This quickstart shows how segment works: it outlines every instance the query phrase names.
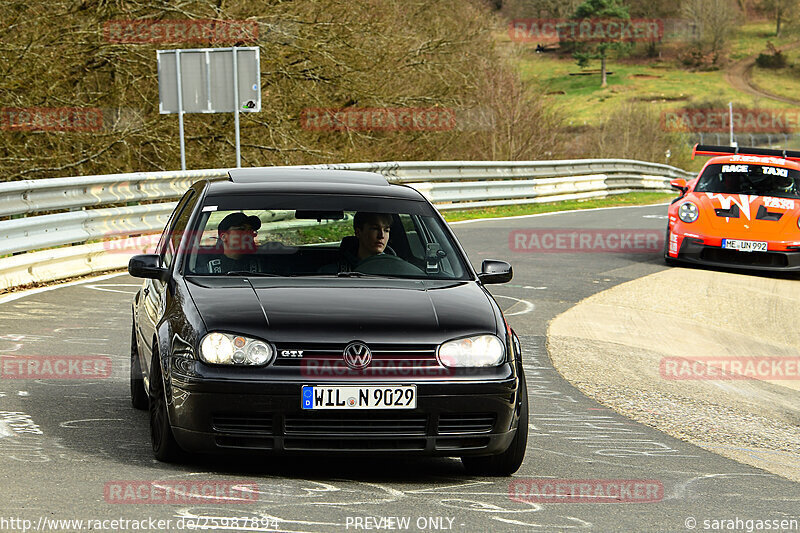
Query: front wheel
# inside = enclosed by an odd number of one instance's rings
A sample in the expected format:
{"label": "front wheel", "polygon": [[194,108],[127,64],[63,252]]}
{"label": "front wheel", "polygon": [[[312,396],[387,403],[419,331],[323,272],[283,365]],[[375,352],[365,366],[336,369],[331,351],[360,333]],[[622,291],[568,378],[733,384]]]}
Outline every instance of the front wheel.
{"label": "front wheel", "polygon": [[527,445],[528,423],[528,397],[524,374],[521,374],[520,394],[522,395],[522,402],[517,431],[510,445],[507,450],[499,454],[491,456],[465,456],[461,458],[463,464],[468,473],[473,475],[494,476],[509,476],[515,473],[520,467],[523,461]]}
{"label": "front wheel", "polygon": [[181,454],[182,450],[175,440],[168,416],[166,398],[162,377],[161,367],[158,353],[154,351],[151,367],[149,394],[150,418],[150,429],[152,449],[157,460],[164,462],[174,462]]}

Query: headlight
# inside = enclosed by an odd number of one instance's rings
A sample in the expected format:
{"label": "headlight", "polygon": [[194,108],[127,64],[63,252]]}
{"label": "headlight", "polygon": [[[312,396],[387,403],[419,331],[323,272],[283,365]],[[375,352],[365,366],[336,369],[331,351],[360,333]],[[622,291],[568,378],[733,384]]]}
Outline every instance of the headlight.
{"label": "headlight", "polygon": [[273,351],[270,345],[262,341],[242,336],[214,332],[206,335],[201,342],[200,349],[200,357],[205,363],[252,366],[263,365],[272,359]]}
{"label": "headlight", "polygon": [[697,207],[694,203],[690,202],[684,202],[680,207],[678,213],[679,218],[684,222],[689,223],[696,221],[699,215],[699,211]]}
{"label": "headlight", "polygon": [[449,341],[442,344],[439,348],[438,354],[441,364],[448,367],[486,367],[497,366],[504,361],[505,349],[501,340],[493,335],[482,335]]}

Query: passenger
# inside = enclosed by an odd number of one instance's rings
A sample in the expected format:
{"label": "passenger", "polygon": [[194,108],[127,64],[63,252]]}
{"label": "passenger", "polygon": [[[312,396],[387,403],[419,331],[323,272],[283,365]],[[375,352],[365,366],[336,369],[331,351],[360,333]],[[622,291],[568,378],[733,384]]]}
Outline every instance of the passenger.
{"label": "passenger", "polygon": [[255,254],[258,245],[256,239],[258,230],[262,226],[259,218],[255,216],[248,216],[241,212],[235,212],[227,215],[219,224],[217,229],[222,251],[208,259],[206,271],[212,274],[224,274],[237,271],[252,272],[260,272],[260,265]]}

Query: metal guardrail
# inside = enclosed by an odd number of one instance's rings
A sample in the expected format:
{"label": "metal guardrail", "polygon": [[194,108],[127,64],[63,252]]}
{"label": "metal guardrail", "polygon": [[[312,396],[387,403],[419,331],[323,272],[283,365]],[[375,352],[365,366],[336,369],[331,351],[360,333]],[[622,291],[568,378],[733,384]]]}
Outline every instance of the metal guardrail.
{"label": "metal guardrail", "polygon": [[[0,259],[0,289],[37,282],[49,281],[123,267],[134,250],[142,251],[152,244],[149,238],[127,243],[124,248],[128,253],[121,253],[117,242],[82,244],[107,238],[147,234],[162,230],[177,200],[191,184],[201,179],[227,177],[227,169],[121,174],[19,181],[0,183],[0,220],[0,248],[0,255],[19,254]],[[693,174],[666,165],[629,160],[609,160],[592,159],[536,162],[395,162],[307,165],[303,168],[360,170],[380,173],[392,182],[408,184],[420,191],[441,210],[592,198],[633,191],[671,191],[667,182],[676,178],[693,178]]]}

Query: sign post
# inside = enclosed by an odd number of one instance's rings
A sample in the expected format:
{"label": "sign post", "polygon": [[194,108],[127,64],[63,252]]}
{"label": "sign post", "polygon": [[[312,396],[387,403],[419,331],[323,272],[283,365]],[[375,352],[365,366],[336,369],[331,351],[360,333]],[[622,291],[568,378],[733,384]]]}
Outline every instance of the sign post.
{"label": "sign post", "polygon": [[258,47],[157,50],[159,89],[159,113],[164,114],[178,113],[182,171],[186,169],[183,113],[234,113],[236,158],[236,166],[241,167],[240,132],[239,112],[261,112],[260,75],[260,56]]}

